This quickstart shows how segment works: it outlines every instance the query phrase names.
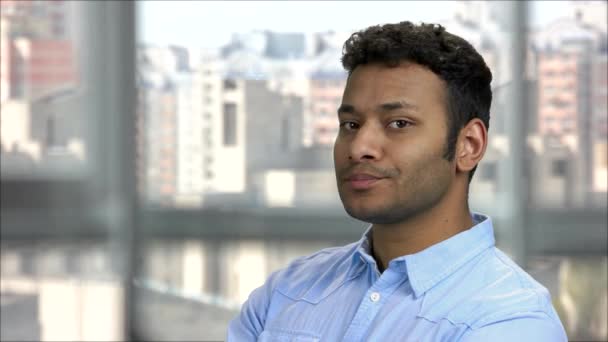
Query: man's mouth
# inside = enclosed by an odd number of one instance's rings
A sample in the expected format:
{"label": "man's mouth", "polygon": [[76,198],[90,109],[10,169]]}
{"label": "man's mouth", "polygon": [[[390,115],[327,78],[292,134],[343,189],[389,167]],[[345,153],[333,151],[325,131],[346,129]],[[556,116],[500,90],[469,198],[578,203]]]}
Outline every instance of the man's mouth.
{"label": "man's mouth", "polygon": [[356,173],[358,174],[353,174],[347,177],[346,180],[347,184],[354,190],[366,190],[372,187],[381,180],[385,178],[385,177],[362,173]]}

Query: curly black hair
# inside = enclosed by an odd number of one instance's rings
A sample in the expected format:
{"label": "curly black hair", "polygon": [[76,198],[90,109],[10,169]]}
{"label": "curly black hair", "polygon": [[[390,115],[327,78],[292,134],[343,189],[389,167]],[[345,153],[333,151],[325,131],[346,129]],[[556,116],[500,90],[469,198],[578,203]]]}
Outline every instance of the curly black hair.
{"label": "curly black hair", "polygon": [[[454,158],[458,133],[472,118],[479,118],[489,129],[490,110],[492,95],[491,84],[492,74],[482,57],[471,44],[462,38],[448,32],[441,25],[423,23],[416,25],[408,21],[395,24],[376,25],[354,33],[343,45],[342,66],[351,74],[357,66],[369,63],[383,63],[390,67],[396,67],[402,62],[413,62],[428,68],[446,83],[447,93],[446,107],[448,114],[448,135],[444,157],[451,162]],[[469,173],[469,182],[475,171],[476,167]]]}

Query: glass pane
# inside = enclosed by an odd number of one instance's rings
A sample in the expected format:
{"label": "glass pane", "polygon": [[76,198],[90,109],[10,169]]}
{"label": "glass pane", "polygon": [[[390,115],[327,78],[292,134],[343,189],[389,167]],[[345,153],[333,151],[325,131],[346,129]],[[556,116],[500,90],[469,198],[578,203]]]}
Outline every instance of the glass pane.
{"label": "glass pane", "polygon": [[606,67],[607,63],[606,24],[606,2],[583,1],[570,4],[561,3],[556,6],[568,9],[568,13],[548,11],[552,15],[540,13],[545,9],[540,4],[531,8],[532,12],[547,19],[534,27],[530,34],[530,63],[528,72],[533,85],[529,117],[533,119],[529,124],[528,147],[531,155],[529,169],[530,184],[537,184],[530,194],[531,205],[540,209],[578,209],[589,210],[606,208],[607,175],[606,171],[607,111],[606,107],[607,89]]}
{"label": "glass pane", "polygon": [[[139,3],[138,60],[138,188],[142,204],[142,252],[138,280],[141,336],[168,339],[222,339],[227,323],[251,290],[262,284],[269,274],[295,258],[328,246],[342,245],[357,240],[366,225],[348,218],[337,195],[331,150],[338,128],[336,114],[347,77],[340,63],[342,45],[352,32],[372,25],[407,20],[439,23],[472,43],[493,71],[493,97],[488,148],[469,189],[471,208],[494,217],[498,245],[538,278],[551,292],[557,308],[564,299],[563,289],[576,280],[555,275],[585,250],[595,262],[606,250],[606,99],[606,2],[568,2],[535,1],[528,4],[522,16],[512,10],[514,2],[455,1],[427,3],[412,1],[400,2],[146,2]],[[606,323],[565,323],[583,311],[584,302],[574,301],[575,311],[559,310],[571,338],[590,336],[606,339]],[[160,322],[156,313],[161,311],[173,318]],[[517,20],[524,20],[525,32],[517,32]]]}
{"label": "glass pane", "polygon": [[77,4],[65,1],[44,2],[24,1],[2,1],[2,40],[1,44],[2,60],[0,68],[0,98],[2,102],[1,143],[1,169],[3,179],[16,178],[36,179],[71,178],[80,176],[87,158],[86,143],[84,139],[84,120],[81,108],[83,100],[81,58],[78,54],[80,42],[78,22],[76,18]]}
{"label": "glass pane", "polygon": [[[0,39],[1,51],[0,66],[1,148],[0,155],[1,221],[0,284],[1,312],[0,339],[14,341],[124,341],[125,318],[123,312],[125,295],[124,278],[126,266],[124,255],[126,249],[119,238],[128,227],[122,226],[125,202],[121,196],[110,198],[115,180],[115,164],[106,155],[114,153],[97,140],[96,131],[103,131],[113,114],[108,108],[117,108],[107,94],[96,89],[109,85],[98,80],[105,65],[112,71],[116,65],[95,60],[92,56],[116,40],[100,25],[106,6],[99,2],[65,1],[8,1],[0,2]],[[101,35],[109,40],[92,39]]]}
{"label": "glass pane", "polygon": [[548,288],[552,294],[553,304],[567,330],[569,339],[573,341],[600,341],[605,340],[607,335],[608,305],[607,279],[608,259],[604,256],[537,256],[530,259],[528,270],[532,276]]}
{"label": "glass pane", "polygon": [[552,292],[553,301],[571,340],[606,340],[608,336],[606,320],[608,309],[605,298],[608,285],[606,280],[607,192],[608,185],[606,160],[608,83],[607,78],[607,3],[602,1],[554,2],[547,3],[538,1],[529,6],[532,19],[539,19],[530,23],[527,75],[530,84],[528,111],[527,161],[526,170],[528,188],[526,192],[529,210],[526,241],[529,257],[528,270]]}

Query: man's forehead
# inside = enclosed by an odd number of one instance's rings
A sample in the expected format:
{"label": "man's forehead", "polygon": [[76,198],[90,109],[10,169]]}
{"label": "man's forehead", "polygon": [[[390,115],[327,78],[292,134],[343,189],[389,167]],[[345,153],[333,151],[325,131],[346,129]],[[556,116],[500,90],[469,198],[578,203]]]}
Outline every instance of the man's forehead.
{"label": "man's forehead", "polygon": [[358,66],[352,72],[347,81],[341,106],[337,113],[359,113],[371,111],[380,112],[400,111],[409,113],[424,112],[431,110],[437,105],[445,106],[445,97],[447,90],[443,81],[429,69],[424,66],[410,62],[405,62],[393,67],[380,63],[371,63]]}
{"label": "man's forehead", "polygon": [[427,66],[420,64],[410,60],[401,60],[403,61],[391,62],[386,62],[374,61],[358,65],[351,73],[350,75],[357,73],[361,73],[361,71],[368,71],[386,72],[390,73],[392,71],[399,70],[403,70],[422,69],[427,71],[432,72]]}
{"label": "man's forehead", "polygon": [[435,73],[425,66],[411,62],[404,62],[396,66],[392,67],[379,63],[374,63],[364,64],[356,67],[347,79],[345,91],[354,88],[383,87],[383,91],[390,91],[393,87],[394,89],[405,88],[425,88],[431,91],[444,90],[447,84]]}
{"label": "man's forehead", "polygon": [[376,63],[372,64],[367,64],[359,66],[350,74],[347,80],[345,91],[356,89],[365,89],[382,87],[383,92],[395,90],[411,88],[426,88],[430,90],[436,90],[439,88],[443,89],[446,85],[439,77],[426,67],[413,63],[407,63],[395,67],[391,67]]}

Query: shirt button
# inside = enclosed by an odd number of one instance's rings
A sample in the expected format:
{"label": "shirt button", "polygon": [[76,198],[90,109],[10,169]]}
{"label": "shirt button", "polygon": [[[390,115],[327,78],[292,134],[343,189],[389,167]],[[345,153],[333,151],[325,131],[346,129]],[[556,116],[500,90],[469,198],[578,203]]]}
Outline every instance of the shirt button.
{"label": "shirt button", "polygon": [[380,298],[380,294],[377,292],[373,292],[370,296],[371,301],[373,302],[377,302]]}

